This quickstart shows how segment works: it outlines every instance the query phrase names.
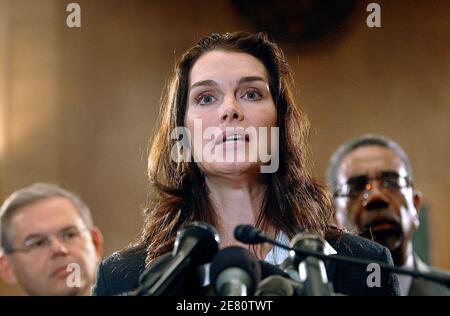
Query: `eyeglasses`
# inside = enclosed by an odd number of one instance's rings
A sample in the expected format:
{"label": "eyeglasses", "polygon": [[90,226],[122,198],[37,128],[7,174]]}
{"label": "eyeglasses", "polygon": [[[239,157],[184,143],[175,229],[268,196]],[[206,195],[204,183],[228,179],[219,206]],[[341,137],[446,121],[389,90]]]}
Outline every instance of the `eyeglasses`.
{"label": "eyeglasses", "polygon": [[80,242],[83,233],[90,230],[87,228],[80,229],[76,227],[69,227],[59,231],[55,234],[51,235],[33,235],[27,238],[23,243],[23,247],[12,248],[6,249],[6,253],[22,252],[26,253],[35,254],[39,254],[47,252],[50,248],[55,237],[57,240],[66,246],[69,247]]}
{"label": "eyeglasses", "polygon": [[411,179],[407,176],[400,176],[394,172],[384,172],[380,176],[372,178],[365,176],[359,176],[351,178],[345,183],[340,185],[338,189],[334,194],[334,197],[345,197],[356,198],[360,196],[364,193],[372,190],[373,186],[372,182],[376,180],[380,183],[382,189],[391,193],[399,192],[399,189],[408,187],[412,185]]}

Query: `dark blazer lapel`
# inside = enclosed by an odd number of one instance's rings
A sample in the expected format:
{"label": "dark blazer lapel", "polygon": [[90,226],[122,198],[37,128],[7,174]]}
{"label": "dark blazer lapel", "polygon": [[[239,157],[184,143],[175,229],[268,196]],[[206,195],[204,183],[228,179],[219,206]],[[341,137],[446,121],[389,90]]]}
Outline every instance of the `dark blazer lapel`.
{"label": "dark blazer lapel", "polygon": [[[335,279],[336,263],[335,261],[331,260],[326,260],[325,265],[325,266],[327,273],[328,280],[330,283],[334,283]],[[334,255],[329,255],[332,256]]]}

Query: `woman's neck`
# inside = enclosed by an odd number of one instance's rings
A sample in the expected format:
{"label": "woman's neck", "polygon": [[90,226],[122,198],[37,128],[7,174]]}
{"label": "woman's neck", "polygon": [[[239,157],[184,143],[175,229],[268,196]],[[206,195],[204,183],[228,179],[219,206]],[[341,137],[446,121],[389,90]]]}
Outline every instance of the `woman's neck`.
{"label": "woman's neck", "polygon": [[[255,225],[261,211],[267,187],[263,182],[253,181],[246,181],[242,178],[238,181],[234,181],[230,179],[210,177],[205,178],[209,193],[209,197],[216,211],[217,217],[218,229],[220,237],[220,248],[231,246],[239,246],[247,248],[248,246],[235,240],[233,232],[236,226],[242,224],[248,224]],[[255,247],[255,255],[261,259],[270,251],[271,247]],[[271,230],[268,235],[276,235]]]}

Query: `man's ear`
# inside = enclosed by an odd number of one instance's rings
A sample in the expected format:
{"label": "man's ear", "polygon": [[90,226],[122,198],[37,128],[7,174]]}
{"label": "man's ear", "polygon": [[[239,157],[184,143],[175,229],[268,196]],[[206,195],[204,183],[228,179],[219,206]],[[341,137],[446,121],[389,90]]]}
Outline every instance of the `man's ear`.
{"label": "man's ear", "polygon": [[419,217],[419,212],[421,211],[422,199],[422,195],[421,191],[413,191],[413,201],[414,207],[416,211],[416,216],[413,220],[414,226],[415,227],[414,230],[417,230],[420,224]]}
{"label": "man's ear", "polygon": [[99,257],[100,261],[103,255],[103,246],[104,242],[103,240],[103,236],[101,232],[97,227],[93,227],[90,231],[91,232],[92,240],[96,250],[97,256]]}
{"label": "man's ear", "polygon": [[17,279],[14,272],[11,264],[8,259],[4,254],[0,254],[0,275],[5,282],[11,284],[18,284]]}
{"label": "man's ear", "polygon": [[417,211],[417,213],[419,213],[421,208],[422,202],[422,192],[417,190],[416,189],[413,193],[413,202],[415,207]]}

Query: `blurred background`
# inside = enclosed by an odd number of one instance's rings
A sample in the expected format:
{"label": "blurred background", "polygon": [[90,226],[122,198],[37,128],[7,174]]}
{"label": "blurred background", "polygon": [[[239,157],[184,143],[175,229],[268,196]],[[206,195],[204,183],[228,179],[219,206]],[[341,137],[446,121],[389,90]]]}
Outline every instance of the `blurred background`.
{"label": "blurred background", "polygon": [[[417,187],[423,192],[425,203],[421,214],[422,226],[416,237],[416,249],[430,264],[450,270],[449,234],[450,218],[450,170],[448,166],[450,147],[450,1],[441,0],[387,1],[310,0],[298,1],[194,0],[184,1],[108,0],[71,1],[59,0],[0,0],[0,201],[4,200],[12,191],[37,181],[57,183],[79,194],[92,209],[94,220],[103,232],[105,239],[105,256],[124,247],[138,235],[142,222],[142,212],[148,186],[146,175],[148,142],[153,132],[159,109],[158,103],[165,82],[172,70],[174,61],[199,38],[211,32],[229,32],[239,30],[266,31],[275,38],[286,54],[295,74],[298,98],[308,114],[313,128],[312,140],[316,176],[324,181],[329,157],[339,144],[366,132],[380,133],[393,138],[406,150],[412,161]],[[373,1],[381,6],[381,28],[368,28],[366,6]],[[68,28],[66,7],[73,1],[81,6],[81,28]],[[0,282],[0,294],[22,294],[18,288]]]}

